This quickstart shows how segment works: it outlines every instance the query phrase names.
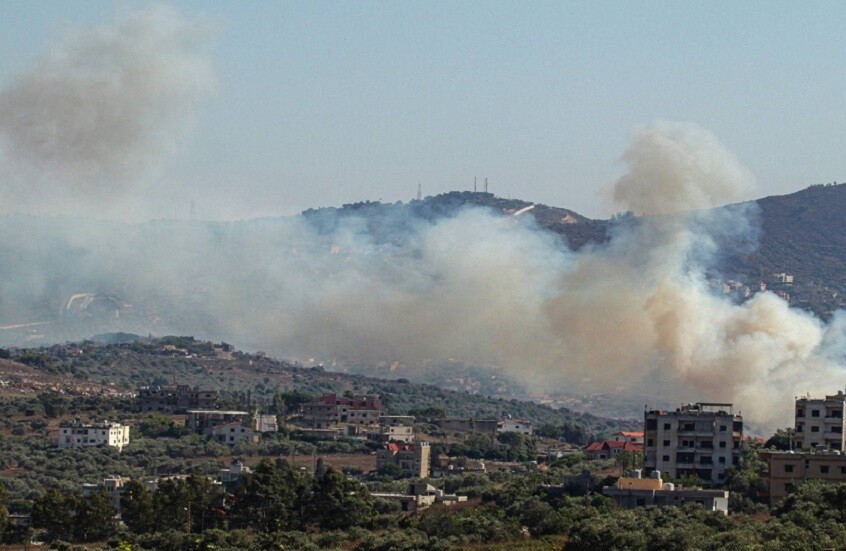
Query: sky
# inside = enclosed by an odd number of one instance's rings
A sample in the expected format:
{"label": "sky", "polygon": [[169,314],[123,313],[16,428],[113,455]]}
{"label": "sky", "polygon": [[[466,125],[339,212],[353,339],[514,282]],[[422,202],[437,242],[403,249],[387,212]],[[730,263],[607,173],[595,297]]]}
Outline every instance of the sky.
{"label": "sky", "polygon": [[[188,136],[157,173],[145,197],[144,217],[187,218],[193,200],[198,218],[227,220],[294,214],[304,209],[367,200],[412,200],[419,185],[425,195],[472,188],[475,177],[497,195],[569,208],[589,217],[604,218],[621,209],[611,201],[610,187],[626,170],[620,158],[634,129],[660,120],[691,122],[709,130],[754,174],[757,183],[747,198],[794,192],[812,184],[846,180],[843,162],[846,139],[846,33],[846,11],[841,3],[733,2],[236,2],[194,1],[169,3],[188,20],[206,22],[212,37],[208,52],[218,79],[215,91],[198,106]],[[149,3],[94,0],[85,2],[8,0],[0,4],[0,90],[4,89],[68,33],[105,24],[119,15],[148,7]]]}

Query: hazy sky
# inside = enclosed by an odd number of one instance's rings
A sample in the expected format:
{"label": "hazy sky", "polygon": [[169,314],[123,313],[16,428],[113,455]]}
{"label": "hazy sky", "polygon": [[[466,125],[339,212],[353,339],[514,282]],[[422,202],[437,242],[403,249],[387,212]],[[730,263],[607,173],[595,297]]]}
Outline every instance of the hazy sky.
{"label": "hazy sky", "polygon": [[[846,9],[841,2],[677,2],[673,3],[595,2],[172,2],[187,19],[206,19],[218,30],[212,53],[220,82],[216,94],[201,106],[192,137],[161,173],[150,199],[157,217],[186,217],[193,199],[200,218],[238,218],[291,213],[307,208],[364,200],[409,200],[421,184],[425,195],[466,188],[487,177],[493,193],[570,208],[591,217],[606,217],[615,210],[606,190],[626,170],[619,159],[633,127],[660,119],[694,122],[712,131],[757,176],[756,196],[791,192],[811,184],[845,180],[846,112]],[[43,50],[71,30],[102,24],[148,4],[110,1],[60,2],[9,0],[0,3],[0,88],[28,68]]]}

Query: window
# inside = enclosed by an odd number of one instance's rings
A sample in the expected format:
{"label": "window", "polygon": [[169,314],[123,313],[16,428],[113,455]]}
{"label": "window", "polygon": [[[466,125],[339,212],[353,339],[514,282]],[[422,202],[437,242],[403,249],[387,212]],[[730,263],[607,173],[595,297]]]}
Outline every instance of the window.
{"label": "window", "polygon": [[654,445],[653,440],[653,439],[649,438],[651,439],[647,439],[647,446],[651,446],[650,447]]}
{"label": "window", "polygon": [[804,426],[804,424],[802,423],[798,423],[796,428],[796,432],[799,433],[803,432]]}
{"label": "window", "polygon": [[842,474],[846,474],[846,466],[841,466],[840,469],[840,473]]}
{"label": "window", "polygon": [[819,431],[819,427],[817,426],[812,426],[811,428],[811,432],[814,433],[820,432]]}
{"label": "window", "polygon": [[664,430],[670,430],[671,428],[671,424],[669,423],[664,423]]}
{"label": "window", "polygon": [[823,466],[820,466],[820,473],[823,474],[828,474],[829,472],[829,466],[825,465],[821,465]]}
{"label": "window", "polygon": [[815,417],[820,417],[820,411],[818,410],[812,410],[811,413],[812,415],[810,416]]}
{"label": "window", "polygon": [[797,408],[796,413],[796,417],[803,417],[805,416],[804,409],[802,408]]}
{"label": "window", "polygon": [[726,458],[724,457],[719,457],[718,462],[721,464],[725,464],[726,462]]}
{"label": "window", "polygon": [[793,473],[794,471],[794,465],[790,464],[784,466],[784,471],[787,473]]}
{"label": "window", "polygon": [[725,425],[721,425],[719,429],[720,432],[726,432],[727,428],[727,426]]}
{"label": "window", "polygon": [[670,446],[670,440],[664,440],[663,442],[663,446]]}
{"label": "window", "polygon": [[670,460],[670,456],[669,455],[665,455],[662,457],[662,461],[667,462],[671,461]]}
{"label": "window", "polygon": [[719,447],[722,448],[726,448],[726,443],[725,441],[721,441],[720,443],[719,441]]}

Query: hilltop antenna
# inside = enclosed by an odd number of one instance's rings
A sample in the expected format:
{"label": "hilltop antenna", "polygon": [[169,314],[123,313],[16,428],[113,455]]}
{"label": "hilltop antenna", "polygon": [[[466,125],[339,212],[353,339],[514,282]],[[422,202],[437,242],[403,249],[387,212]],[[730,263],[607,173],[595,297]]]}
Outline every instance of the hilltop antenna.
{"label": "hilltop antenna", "polygon": [[484,183],[484,192],[487,193],[488,193],[488,178],[485,178]]}
{"label": "hilltop antenna", "polygon": [[422,199],[422,185],[419,183],[418,182],[417,199],[419,201],[423,200]]}
{"label": "hilltop antenna", "polygon": [[473,190],[475,194],[477,191],[477,177],[474,176],[474,185]]}

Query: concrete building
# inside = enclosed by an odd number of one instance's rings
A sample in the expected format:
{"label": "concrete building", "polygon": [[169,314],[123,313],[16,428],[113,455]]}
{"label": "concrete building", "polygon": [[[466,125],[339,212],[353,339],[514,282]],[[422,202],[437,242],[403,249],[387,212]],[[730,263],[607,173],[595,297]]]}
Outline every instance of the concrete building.
{"label": "concrete building", "polygon": [[197,387],[192,388],[188,385],[173,385],[169,386],[142,387],[139,391],[140,408],[142,412],[182,413],[192,409],[214,409],[218,398],[217,390],[202,390]]}
{"label": "concrete building", "polygon": [[210,433],[213,441],[224,444],[233,446],[244,441],[255,443],[259,442],[259,436],[250,428],[239,421],[212,426]]}
{"label": "concrete building", "polygon": [[846,455],[836,452],[783,452],[761,451],[758,456],[767,464],[766,476],[770,505],[774,506],[784,499],[798,484],[811,480],[817,480],[828,483],[846,483]]}
{"label": "concrete building", "polygon": [[430,458],[431,450],[428,442],[420,442],[413,444],[403,444],[389,443],[382,449],[377,451],[377,470],[388,464],[394,464],[398,466],[404,475],[414,477],[421,478],[428,477],[430,470]]}
{"label": "concrete building", "polygon": [[496,431],[500,433],[507,432],[516,432],[526,436],[533,436],[533,423],[529,421],[525,421],[517,419],[505,419],[498,422]]}
{"label": "concrete building", "polygon": [[276,415],[266,414],[256,414],[254,417],[254,424],[253,428],[257,433],[278,432],[278,421]]}
{"label": "concrete building", "polygon": [[701,505],[707,510],[728,513],[728,506],[729,492],[724,490],[707,490],[699,488],[682,488],[670,483],[664,483],[658,471],[653,472],[650,478],[642,478],[640,470],[634,470],[630,477],[621,477],[614,486],[607,486],[603,488],[602,493],[614,500],[618,506],[629,508],[654,505],[659,506],[681,506],[687,503],[697,503]]}
{"label": "concrete building", "polygon": [[106,421],[101,423],[85,424],[73,421],[60,423],[58,435],[58,444],[60,448],[78,448],[104,446],[115,447],[120,451],[129,443],[129,426]]}
{"label": "concrete building", "polygon": [[444,491],[425,483],[410,484],[406,494],[384,493],[376,493],[370,494],[376,498],[387,499],[400,502],[403,511],[412,513],[426,508],[434,504],[439,503],[448,506],[453,504],[467,501],[467,497],[449,494],[445,494]]}
{"label": "concrete building", "polygon": [[795,406],[795,428],[796,448],[811,448],[844,451],[846,427],[844,412],[846,408],[846,395],[842,390],[836,394],[821,398],[801,397],[796,399]]}
{"label": "concrete building", "polygon": [[367,439],[371,441],[380,442],[393,442],[410,443],[414,441],[414,436],[413,427],[409,426],[395,425],[385,425],[378,428],[367,433]]}
{"label": "concrete building", "polygon": [[123,493],[125,484],[131,479],[118,476],[117,477],[105,478],[102,483],[83,483],[82,490],[83,497],[88,497],[103,490],[109,498],[111,504],[114,509],[119,510],[121,497]]}
{"label": "concrete building", "polygon": [[210,435],[214,427],[220,425],[228,423],[239,422],[243,423],[247,421],[249,413],[245,411],[217,410],[189,410],[186,422],[186,427],[196,433]]}
{"label": "concrete building", "polygon": [[302,404],[301,415],[301,423],[306,429],[327,430],[336,429],[338,421],[338,411],[337,406],[333,403],[317,402]]}
{"label": "concrete building", "polygon": [[739,464],[743,426],[742,417],[733,413],[731,404],[709,403],[688,404],[674,411],[650,410],[645,412],[644,451],[644,468],[648,471],[656,470],[675,478],[684,475],[695,475],[703,481],[717,484],[725,481],[727,468]]}
{"label": "concrete building", "polygon": [[313,402],[304,404],[301,411],[301,424],[307,428],[316,429],[333,429],[338,423],[361,427],[375,427],[379,425],[379,418],[382,414],[382,406],[378,396],[344,397],[333,393],[321,396]]}
{"label": "concrete building", "polygon": [[481,419],[477,420],[462,418],[446,418],[434,420],[434,424],[446,431],[467,432],[487,434],[494,434],[497,432],[499,421],[495,419]]}

